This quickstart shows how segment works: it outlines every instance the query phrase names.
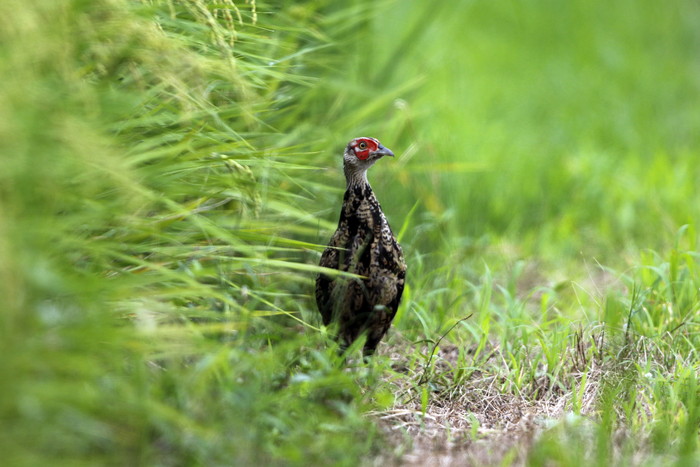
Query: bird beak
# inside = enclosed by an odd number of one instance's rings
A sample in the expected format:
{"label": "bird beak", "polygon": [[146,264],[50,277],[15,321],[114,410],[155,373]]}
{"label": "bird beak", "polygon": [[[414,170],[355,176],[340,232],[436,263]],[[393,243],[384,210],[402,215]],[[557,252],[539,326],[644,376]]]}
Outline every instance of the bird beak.
{"label": "bird beak", "polygon": [[373,152],[372,153],[373,156],[389,156],[393,157],[395,156],[393,152],[389,149],[380,144],[377,150]]}

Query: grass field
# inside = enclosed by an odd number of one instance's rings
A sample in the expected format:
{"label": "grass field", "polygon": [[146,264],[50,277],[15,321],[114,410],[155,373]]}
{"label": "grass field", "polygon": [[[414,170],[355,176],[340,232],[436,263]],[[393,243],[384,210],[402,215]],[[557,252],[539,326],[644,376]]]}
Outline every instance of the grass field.
{"label": "grass field", "polygon": [[[695,2],[536,0],[523,2],[301,1],[282,8],[272,1],[6,0],[0,4],[0,363],[0,450],[7,465],[512,465],[698,465],[700,417],[700,281],[697,222],[700,217],[700,9]],[[343,362],[317,315],[312,291],[320,253],[335,226],[344,188],[339,153],[350,138],[376,136],[399,157],[377,163],[368,176],[408,258],[407,288],[393,327],[371,363]]]}

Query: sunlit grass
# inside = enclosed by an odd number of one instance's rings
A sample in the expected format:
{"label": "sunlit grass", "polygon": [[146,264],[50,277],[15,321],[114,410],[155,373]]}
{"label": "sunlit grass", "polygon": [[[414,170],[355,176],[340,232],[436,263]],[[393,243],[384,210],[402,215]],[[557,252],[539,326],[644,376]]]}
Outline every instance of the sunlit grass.
{"label": "sunlit grass", "polygon": [[[46,2],[29,5],[11,1],[3,5],[2,93],[3,155],[1,221],[2,271],[2,387],[3,453],[10,464],[41,464],[58,457],[66,463],[175,464],[322,463],[352,464],[378,444],[372,423],[361,415],[368,402],[353,375],[344,373],[333,350],[320,345],[321,335],[302,336],[294,325],[318,330],[303,314],[308,287],[317,268],[306,263],[307,250],[319,250],[308,234],[328,225],[297,205],[314,194],[336,191],[321,184],[300,183],[299,174],[319,170],[309,164],[309,144],[286,133],[297,121],[287,114],[331,57],[317,52],[333,44],[328,36],[286,27],[305,9],[256,16],[263,3],[201,2]],[[314,51],[316,64],[303,59]]]}
{"label": "sunlit grass", "polygon": [[[60,458],[67,464],[200,464],[355,465],[402,454],[433,428],[476,463],[525,462],[537,465],[697,463],[698,459],[698,309],[700,305],[696,222],[698,212],[698,8],[689,1],[662,8],[650,2],[562,2],[420,4],[416,2],[300,3],[286,9],[265,2],[47,1],[28,3],[10,0],[0,5],[0,156],[0,352],[0,448],[9,464],[38,465]],[[368,176],[408,256],[408,284],[394,327],[373,363],[342,360],[319,321],[311,295],[318,257],[335,224],[344,189],[339,154],[348,139],[361,135],[377,137],[400,157],[377,164]],[[505,428],[532,437],[499,444],[492,457],[481,457]]]}

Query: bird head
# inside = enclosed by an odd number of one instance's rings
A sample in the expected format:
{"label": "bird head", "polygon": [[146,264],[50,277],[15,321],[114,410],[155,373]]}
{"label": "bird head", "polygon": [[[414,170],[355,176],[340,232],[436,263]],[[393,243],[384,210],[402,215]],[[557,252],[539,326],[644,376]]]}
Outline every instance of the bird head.
{"label": "bird head", "polygon": [[347,146],[344,153],[344,166],[346,177],[349,183],[353,179],[360,177],[364,180],[367,169],[373,165],[376,161],[385,156],[394,156],[393,152],[389,149],[383,146],[377,139],[368,137],[359,137],[350,141]]}

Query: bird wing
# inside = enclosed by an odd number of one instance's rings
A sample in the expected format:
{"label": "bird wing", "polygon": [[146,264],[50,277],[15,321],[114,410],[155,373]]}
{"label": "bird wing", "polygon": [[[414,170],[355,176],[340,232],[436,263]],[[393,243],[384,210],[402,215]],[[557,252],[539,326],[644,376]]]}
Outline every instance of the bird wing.
{"label": "bird wing", "polygon": [[371,283],[372,296],[370,298],[373,304],[385,306],[390,309],[391,319],[396,312],[405,284],[406,265],[401,247],[396,240],[387,222],[384,218],[375,234],[376,243],[371,250],[373,255],[371,261],[374,266],[372,270]]}
{"label": "bird wing", "polygon": [[[333,298],[334,279],[327,275],[320,273],[316,280],[315,296],[318,308],[324,325],[329,325],[332,317],[333,309],[332,296]],[[339,231],[335,232],[328,246],[321,255],[320,266],[332,269],[339,269],[339,255],[340,251],[337,246],[339,242]]]}

